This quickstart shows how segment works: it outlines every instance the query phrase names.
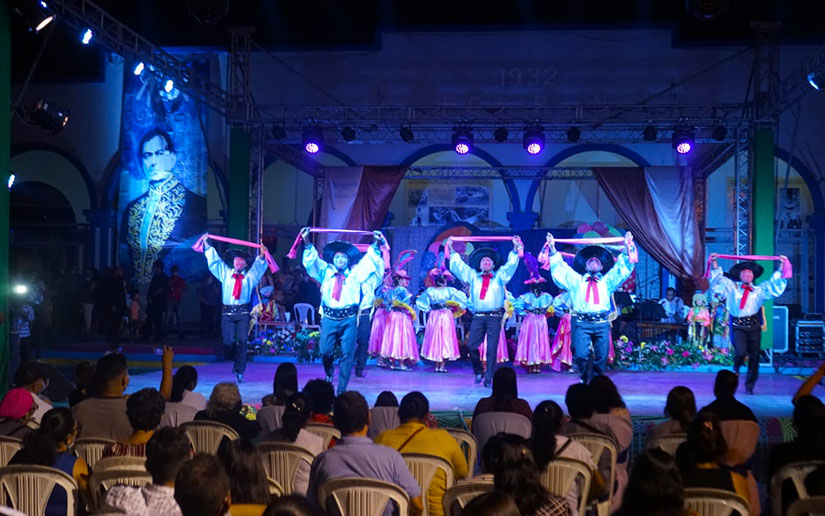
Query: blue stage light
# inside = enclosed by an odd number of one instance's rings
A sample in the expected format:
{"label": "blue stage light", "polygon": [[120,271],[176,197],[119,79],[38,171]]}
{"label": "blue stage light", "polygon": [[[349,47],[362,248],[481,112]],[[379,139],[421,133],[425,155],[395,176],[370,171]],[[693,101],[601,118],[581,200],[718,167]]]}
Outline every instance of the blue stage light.
{"label": "blue stage light", "polygon": [[692,128],[688,127],[678,127],[673,131],[672,140],[672,146],[678,153],[683,155],[691,152],[695,143],[695,135]]}
{"label": "blue stage light", "polygon": [[7,184],[9,190],[13,187],[16,177],[17,176],[13,173],[10,173]]}
{"label": "blue stage light", "polygon": [[144,62],[140,62],[135,65],[135,66],[133,70],[133,74],[137,76],[141,75],[145,68]]}
{"label": "blue stage light", "polygon": [[457,154],[464,155],[468,154],[472,150],[474,139],[471,127],[456,127],[453,129],[452,144]]}
{"label": "blue stage light", "polygon": [[81,37],[81,42],[83,45],[87,45],[92,41],[93,37],[93,31],[89,28],[86,29],[86,30],[82,32]]}
{"label": "blue stage light", "polygon": [[815,90],[820,91],[823,85],[823,76],[815,72],[810,72],[807,76],[807,80],[810,86]]}
{"label": "blue stage light", "polygon": [[321,128],[316,126],[304,128],[302,142],[307,153],[314,154],[318,153],[321,149],[323,141],[323,136]]}
{"label": "blue stage light", "polygon": [[167,79],[164,86],[164,90],[166,93],[170,93],[173,91],[174,87],[174,81],[171,79]]}
{"label": "blue stage light", "polygon": [[540,154],[545,145],[545,137],[543,127],[539,126],[528,126],[524,128],[523,147],[529,154],[534,155]]}

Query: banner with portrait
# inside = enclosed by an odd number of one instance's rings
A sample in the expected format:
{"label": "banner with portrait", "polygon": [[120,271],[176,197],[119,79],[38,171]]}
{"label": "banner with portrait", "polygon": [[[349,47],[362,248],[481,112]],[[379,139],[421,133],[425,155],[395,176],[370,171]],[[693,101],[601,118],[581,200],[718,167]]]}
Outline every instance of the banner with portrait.
{"label": "banner with portrait", "polygon": [[491,180],[463,180],[446,182],[442,180],[408,180],[406,185],[408,217],[411,226],[439,226],[452,223],[465,223],[480,226],[486,226],[490,219],[492,210],[492,197],[493,186]]}
{"label": "banner with portrait", "polygon": [[[119,240],[118,259],[128,278],[142,285],[151,280],[153,264],[162,259],[167,273],[172,265],[177,265],[183,278],[200,277],[207,269],[202,255],[191,251],[191,246],[207,229],[206,199],[208,158],[204,131],[206,114],[205,109],[163,77],[147,66],[139,76],[134,74],[131,67],[125,72],[121,132],[121,164],[118,209]],[[195,63],[196,71],[208,74],[208,63]]]}

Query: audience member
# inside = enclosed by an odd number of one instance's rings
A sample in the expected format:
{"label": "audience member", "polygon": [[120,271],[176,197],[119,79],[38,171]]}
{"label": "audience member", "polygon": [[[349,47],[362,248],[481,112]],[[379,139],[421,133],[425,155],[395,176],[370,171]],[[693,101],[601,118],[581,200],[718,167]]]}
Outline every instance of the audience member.
{"label": "audience member", "polygon": [[676,461],[671,455],[659,449],[643,451],[635,461],[624,496],[622,505],[616,516],[699,516],[685,508],[683,482]]}
{"label": "audience member", "polygon": [[118,512],[135,516],[180,516],[181,512],[174,497],[176,476],[182,465],[188,461],[192,454],[190,441],[183,429],[163,428],[155,433],[146,445],[146,469],[152,477],[152,483],[141,487],[118,485],[111,487],[106,494],[104,511]]}
{"label": "audience member", "polygon": [[[289,397],[282,418],[283,426],[264,437],[263,441],[285,442],[301,446],[317,456],[324,450],[325,443],[323,438],[309,432],[304,429],[311,413],[311,399],[305,394],[296,392]],[[310,468],[307,464],[301,461],[297,467],[293,481],[293,492],[303,495],[306,495],[308,485]]]}
{"label": "audience member", "polygon": [[796,400],[801,397],[807,395],[811,395],[816,386],[822,384],[822,381],[825,376],[825,362],[823,362],[811,376],[806,379],[796,392],[793,398],[793,402],[796,403]]}
{"label": "audience member", "polygon": [[117,353],[111,353],[103,356],[97,363],[93,374],[92,389],[94,396],[83,401],[71,408],[72,412],[80,427],[79,437],[89,437],[109,439],[119,442],[127,440],[132,435],[132,428],[126,414],[126,398],[124,394],[129,382],[129,378],[125,356]]}
{"label": "audience member", "polygon": [[310,503],[305,497],[297,495],[281,496],[274,500],[267,508],[262,516],[323,516],[323,513],[315,506]]}
{"label": "audience member", "polygon": [[[366,401],[360,393],[349,391],[337,397],[334,403],[334,425],[343,436],[336,446],[320,454],[313,463],[311,471],[308,492],[309,499],[318,502],[318,488],[327,480],[344,477],[370,478],[395,483],[407,492],[411,501],[411,514],[420,514],[423,510],[420,488],[400,454],[395,450],[374,443],[366,436],[369,422],[369,408]],[[389,503],[384,512],[385,516],[390,516],[394,511]]]}
{"label": "audience member", "polygon": [[519,436],[506,433],[497,444],[498,451],[492,465],[495,488],[512,496],[522,516],[549,516],[553,515],[564,516],[568,514],[568,506],[565,499],[551,495],[542,484],[539,470],[527,440]]}
{"label": "audience member", "polygon": [[246,439],[242,438],[234,441],[223,440],[217,452],[219,458],[229,478],[232,505],[231,510],[231,516],[260,516],[271,501],[267,474],[264,468],[262,457],[253,443]]}
{"label": "audience member", "polygon": [[[583,445],[559,433],[563,417],[563,412],[560,406],[553,401],[547,400],[540,403],[536,408],[533,414],[533,424],[530,445],[539,471],[543,471],[557,457],[565,457],[578,460],[586,464],[592,472],[592,478],[590,491],[587,495],[589,499],[595,498],[605,492],[606,484],[605,479],[598,470],[592,455]],[[566,497],[570,516],[578,516],[579,486],[577,482],[573,482]]]}
{"label": "audience member", "polygon": [[194,458],[182,465],[176,477],[174,496],[183,516],[223,516],[229,513],[231,507],[230,488],[228,476],[217,456],[200,453],[194,456]]}
{"label": "audience member", "polygon": [[88,361],[79,362],[75,367],[75,388],[68,396],[69,408],[73,407],[82,401],[92,396],[90,389],[93,377],[94,367],[92,363]]}
{"label": "audience member", "polygon": [[688,424],[696,416],[696,403],[694,394],[688,387],[682,386],[676,386],[669,391],[664,411],[664,415],[672,419],[657,425],[650,431],[650,439],[666,435],[686,433]]}
{"label": "audience member", "polygon": [[29,392],[21,388],[15,388],[7,392],[0,403],[0,435],[17,438],[22,440],[32,432],[37,426],[32,419],[35,408],[33,399]]}
{"label": "audience member", "polygon": [[397,398],[393,392],[387,390],[380,392],[373,407],[392,407],[397,408],[399,407],[399,403]]}
{"label": "audience member", "polygon": [[194,421],[204,420],[220,422],[231,427],[243,438],[251,440],[257,437],[260,430],[258,422],[254,420],[250,420],[241,414],[242,400],[236,383],[222,382],[215,385],[209,399],[206,409],[198,412],[195,416]]}
{"label": "audience member", "polygon": [[29,362],[21,365],[15,373],[14,378],[15,387],[22,388],[28,392],[32,398],[35,408],[32,419],[35,423],[39,424],[44,414],[52,408],[51,402],[41,394],[49,385],[48,371],[41,362]]}
{"label": "audience member", "polygon": [[461,512],[462,516],[521,516],[519,509],[512,497],[508,494],[498,490],[482,494],[469,502]]}
{"label": "audience member", "polygon": [[701,409],[700,412],[711,412],[717,416],[720,421],[739,420],[744,420],[758,422],[753,412],[747,406],[735,399],[734,396],[738,387],[739,376],[729,370],[722,370],[717,373],[714,385],[714,393],[716,400]]}
{"label": "audience member", "polygon": [[[399,407],[398,414],[401,424],[398,428],[385,431],[375,438],[375,443],[391,447],[399,452],[427,454],[441,458],[451,464],[455,479],[463,479],[468,473],[468,465],[465,457],[456,440],[445,430],[427,428],[426,424],[430,414],[429,401],[421,392],[413,391],[403,397]],[[446,475],[439,469],[435,474],[427,494],[427,501],[430,515],[439,516],[443,514],[442,499],[448,487]]]}
{"label": "audience member", "polygon": [[[84,460],[73,455],[70,451],[78,434],[78,426],[69,408],[55,408],[50,410],[43,416],[40,427],[28,435],[23,442],[22,448],[10,459],[9,465],[21,464],[28,465],[39,465],[55,468],[71,476],[77,483],[81,491],[87,491],[89,472],[87,465]],[[49,498],[45,511],[45,516],[65,516],[68,497],[70,494],[59,488],[55,488]]]}
{"label": "audience member", "polygon": [[173,378],[171,394],[162,419],[161,426],[167,426],[176,427],[182,424],[193,420],[197,412],[206,408],[207,401],[203,394],[194,391],[198,383],[198,377],[197,370],[191,366],[185,365],[178,368]]}
{"label": "audience member", "polygon": [[279,365],[275,373],[273,380],[273,392],[263,397],[262,402],[262,406],[282,406],[286,405],[286,401],[290,396],[298,391],[298,378],[296,366],[290,362],[286,362]]}
{"label": "audience member", "polygon": [[612,501],[612,508],[614,512],[621,504],[622,496],[628,481],[628,473],[627,468],[631,443],[633,438],[633,425],[630,414],[614,382],[608,377],[604,375],[598,375],[591,380],[590,388],[594,398],[594,414],[591,420],[605,423],[610,427],[616,439],[617,445],[616,485]]}
{"label": "audience member", "polygon": [[315,379],[307,382],[304,388],[303,392],[309,396],[312,402],[312,414],[310,418],[310,422],[332,425],[333,423],[332,418],[330,417],[335,399],[335,394],[332,385],[324,380],[320,379]]}
{"label": "audience member", "polygon": [[124,456],[145,457],[146,451],[146,443],[151,439],[159,425],[165,409],[165,400],[155,388],[144,388],[128,397],[126,403],[126,414],[133,431],[132,435],[125,441],[109,445],[103,450],[103,457]]}
{"label": "audience member", "polygon": [[473,419],[486,412],[510,412],[523,415],[529,419],[532,419],[532,412],[529,405],[525,400],[518,398],[518,391],[517,386],[516,373],[514,369],[510,367],[503,367],[496,370],[493,377],[492,396],[480,399],[475,408],[473,415]]}

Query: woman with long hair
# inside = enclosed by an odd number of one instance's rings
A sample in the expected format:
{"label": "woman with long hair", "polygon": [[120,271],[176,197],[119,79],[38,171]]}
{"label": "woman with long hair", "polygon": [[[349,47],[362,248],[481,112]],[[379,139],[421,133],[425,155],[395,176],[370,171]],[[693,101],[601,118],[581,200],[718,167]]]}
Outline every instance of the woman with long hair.
{"label": "woman with long hair", "polygon": [[525,400],[518,398],[518,392],[515,369],[508,367],[502,367],[495,371],[493,378],[492,393],[490,397],[480,399],[474,411],[473,419],[486,412],[511,412],[523,415],[529,419],[532,419],[532,411],[529,405]]}
{"label": "woman with long hair", "polygon": [[697,412],[696,403],[694,394],[688,387],[682,386],[676,386],[669,391],[664,410],[664,415],[670,417],[670,421],[663,422],[655,426],[650,433],[650,438],[673,434],[685,433],[690,422],[695,416]]}
{"label": "woman with long hair", "polygon": [[633,436],[633,426],[630,415],[615,383],[607,375],[598,375],[591,380],[590,385],[595,411],[591,419],[605,424],[610,427],[616,439],[617,445],[617,452],[616,479],[611,509],[614,510],[620,506],[624,490],[628,481],[628,473],[627,468],[631,443]]}
{"label": "woman with long hair", "polygon": [[178,368],[173,378],[171,395],[169,401],[173,403],[182,403],[190,406],[198,410],[202,410],[206,408],[207,400],[203,394],[195,392],[198,384],[198,374],[196,369],[191,366],[185,365]]}
{"label": "woman with long hair", "polygon": [[686,510],[684,502],[684,489],[681,476],[675,459],[667,453],[659,449],[643,451],[636,460],[625,493],[622,505],[616,516],[697,516],[692,511]]}
{"label": "woman with long hair", "polygon": [[273,500],[269,492],[269,482],[263,463],[263,459],[256,447],[250,440],[241,438],[233,441],[224,439],[218,449],[217,456],[224,468],[229,478],[231,498],[231,513],[235,516],[262,514],[268,504]]}
{"label": "woman with long hair", "polygon": [[298,376],[297,369],[294,363],[290,362],[284,362],[277,367],[273,380],[273,392],[263,397],[262,402],[262,406],[285,406],[287,400],[290,396],[298,391]]}

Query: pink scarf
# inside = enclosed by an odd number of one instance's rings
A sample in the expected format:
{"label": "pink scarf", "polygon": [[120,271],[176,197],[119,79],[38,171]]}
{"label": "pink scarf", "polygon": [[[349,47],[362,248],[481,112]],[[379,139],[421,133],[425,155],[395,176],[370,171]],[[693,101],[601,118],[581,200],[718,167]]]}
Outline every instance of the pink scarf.
{"label": "pink scarf", "polygon": [[[213,235],[206,233],[198,239],[192,247],[194,251],[204,253],[204,241],[207,237],[219,241],[221,241],[237,245],[261,249],[263,245],[251,242],[232,238]],[[271,272],[274,273],[280,270],[278,266],[267,249],[264,256]]]}
{"label": "pink scarf", "polygon": [[[781,257],[777,256],[757,255],[731,255],[719,254],[717,258],[727,259],[752,261],[756,260],[777,261],[782,261]],[[782,265],[781,272],[782,278],[787,279],[791,278],[793,273],[792,266],[789,260],[785,260]],[[706,278],[710,278],[711,261],[709,257],[706,266],[706,272],[704,276]]]}
{"label": "pink scarf", "polygon": [[[308,229],[310,233],[337,233],[363,235],[373,235],[373,231],[358,230],[312,227]],[[290,259],[295,259],[297,256],[297,250],[302,238],[300,232],[295,239],[287,256]],[[389,254],[390,248],[388,242],[386,245],[381,247],[382,254],[385,264],[385,268],[387,269],[391,268]],[[369,244],[353,244],[359,251],[364,252],[368,249]]]}
{"label": "pink scarf", "polygon": [[[454,236],[456,237],[451,237],[453,241],[460,242],[511,242],[514,236]],[[450,250],[445,247],[445,258],[449,259]],[[523,247],[518,253],[519,258],[523,257]]]}
{"label": "pink scarf", "polygon": [[[554,239],[554,243],[561,243],[577,245],[598,245],[621,244],[625,244],[625,237],[597,237],[595,238],[588,238]],[[536,260],[543,265],[540,267],[545,270],[550,270],[549,257],[549,247],[546,242]],[[630,263],[638,263],[638,251],[632,240],[626,250]],[[575,254],[560,252],[563,257],[575,257]]]}

